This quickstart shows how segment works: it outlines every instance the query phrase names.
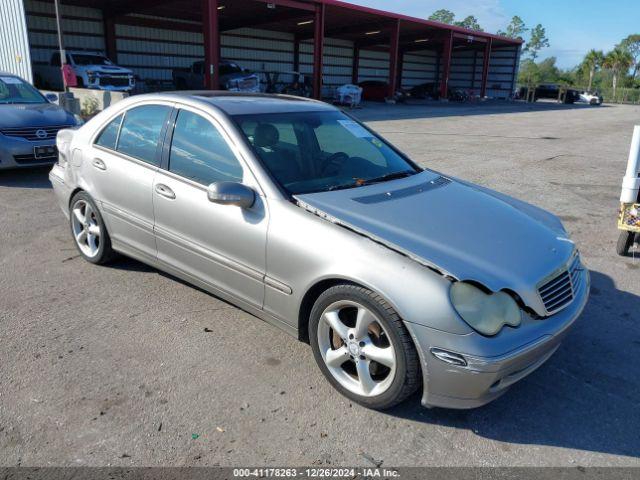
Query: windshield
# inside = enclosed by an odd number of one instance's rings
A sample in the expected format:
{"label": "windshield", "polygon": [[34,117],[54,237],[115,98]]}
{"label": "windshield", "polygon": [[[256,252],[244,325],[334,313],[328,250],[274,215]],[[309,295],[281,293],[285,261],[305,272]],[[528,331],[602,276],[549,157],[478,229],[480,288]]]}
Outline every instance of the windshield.
{"label": "windshield", "polygon": [[416,174],[420,170],[393,150],[388,144],[360,124],[338,111],[246,115],[234,116],[235,120],[265,166],[285,190],[292,194],[300,194],[356,187]]}
{"label": "windshield", "polygon": [[112,65],[111,61],[105,57],[100,55],[75,54],[73,54],[73,60],[76,65]]}
{"label": "windshield", "polygon": [[242,73],[243,71],[241,67],[236,64],[228,62],[229,63],[224,63],[220,64],[219,73],[221,75],[229,75],[235,73]]}
{"label": "windshield", "polygon": [[46,99],[35,88],[18,77],[10,76],[0,76],[0,104],[46,103]]}

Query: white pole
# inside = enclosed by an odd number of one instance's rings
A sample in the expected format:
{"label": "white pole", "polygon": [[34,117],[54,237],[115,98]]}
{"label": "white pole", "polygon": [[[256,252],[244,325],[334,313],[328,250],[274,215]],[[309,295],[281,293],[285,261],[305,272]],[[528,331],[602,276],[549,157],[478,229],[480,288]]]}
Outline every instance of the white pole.
{"label": "white pole", "polygon": [[63,72],[63,68],[66,63],[66,54],[63,43],[60,12],[59,5],[59,0],[54,0],[55,13],[56,19],[57,32],[59,53],[60,53],[60,60],[61,66],[60,73],[63,78],[63,82],[64,90],[68,92],[68,88],[64,76]]}
{"label": "white pole", "polygon": [[622,183],[622,191],[620,199],[621,203],[634,203],[638,201],[638,195],[640,187],[640,126],[635,126],[629,155],[626,173]]}

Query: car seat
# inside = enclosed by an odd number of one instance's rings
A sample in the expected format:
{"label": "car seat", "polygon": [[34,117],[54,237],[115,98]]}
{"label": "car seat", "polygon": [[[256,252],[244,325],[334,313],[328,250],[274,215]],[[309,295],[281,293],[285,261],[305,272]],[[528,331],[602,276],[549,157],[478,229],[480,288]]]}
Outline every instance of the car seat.
{"label": "car seat", "polygon": [[274,125],[266,123],[261,123],[256,126],[254,134],[254,146],[257,150],[260,157],[277,180],[284,184],[300,180],[301,178],[301,170],[292,153],[278,146],[280,136],[278,130]]}

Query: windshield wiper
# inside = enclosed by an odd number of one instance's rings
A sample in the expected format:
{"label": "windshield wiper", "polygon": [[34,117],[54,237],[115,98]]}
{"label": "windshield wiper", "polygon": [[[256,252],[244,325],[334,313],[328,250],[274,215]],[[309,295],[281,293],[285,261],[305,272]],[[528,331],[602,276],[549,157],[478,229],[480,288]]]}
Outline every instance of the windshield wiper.
{"label": "windshield wiper", "polygon": [[404,178],[419,173],[412,170],[404,170],[406,171],[395,172],[386,174],[382,176],[366,180],[358,180],[353,183],[334,185],[327,188],[323,191],[333,191],[354,188],[373,184],[391,180],[396,179]]}
{"label": "windshield wiper", "polygon": [[366,180],[360,183],[360,185],[371,185],[369,184],[379,183],[396,179],[404,178],[418,173],[413,170],[404,170],[406,171],[395,172],[386,174],[381,176]]}
{"label": "windshield wiper", "polygon": [[324,190],[326,191],[331,191],[355,188],[362,185],[359,183],[347,183],[349,184],[344,184],[334,185],[329,187]]}

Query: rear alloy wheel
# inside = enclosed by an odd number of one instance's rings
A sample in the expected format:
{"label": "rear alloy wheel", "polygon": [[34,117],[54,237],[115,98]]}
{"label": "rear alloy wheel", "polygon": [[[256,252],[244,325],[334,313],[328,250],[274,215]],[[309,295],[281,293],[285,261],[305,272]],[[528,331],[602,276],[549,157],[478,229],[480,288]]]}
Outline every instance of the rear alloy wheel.
{"label": "rear alloy wheel", "polygon": [[366,289],[355,285],[346,284],[332,287],[321,295],[314,305],[310,321],[310,339],[316,360],[323,373],[336,389],[349,398],[369,408],[381,409],[390,408],[403,400],[417,389],[420,383],[418,356],[410,337],[398,315],[381,297]]}
{"label": "rear alloy wheel", "polygon": [[77,247],[81,254],[87,261],[97,264],[102,264],[107,262],[114,258],[115,254],[112,249],[108,234],[102,218],[95,204],[88,194],[84,192],[80,192],[73,197],[71,202],[70,215],[70,221],[71,231]]}

